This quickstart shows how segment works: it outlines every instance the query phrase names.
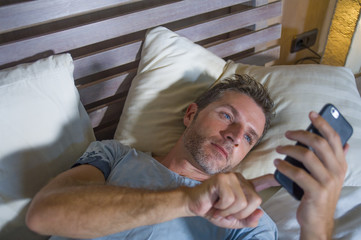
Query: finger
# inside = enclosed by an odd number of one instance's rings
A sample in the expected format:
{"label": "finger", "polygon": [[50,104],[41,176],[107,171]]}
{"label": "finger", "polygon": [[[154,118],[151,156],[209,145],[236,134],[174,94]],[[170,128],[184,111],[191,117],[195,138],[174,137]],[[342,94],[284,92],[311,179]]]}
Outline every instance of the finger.
{"label": "finger", "polygon": [[275,179],[273,174],[268,174],[266,175],[265,175],[252,179],[249,180],[253,185],[255,189],[256,192],[259,192],[263,190],[267,189],[271,187],[278,186],[280,185]]}
{"label": "finger", "polygon": [[221,210],[227,209],[230,206],[234,203],[236,198],[235,193],[229,185],[221,184],[223,185],[218,186],[217,192],[218,196],[218,200],[215,202],[214,207],[215,208]]}
{"label": "finger", "polygon": [[317,157],[314,153],[307,148],[297,145],[289,145],[285,146],[280,146],[275,149],[279,153],[284,154],[293,158],[299,161],[304,164],[305,167],[315,179],[319,181],[324,182],[328,181],[328,175],[327,170],[320,160]]}
{"label": "finger", "polygon": [[226,217],[241,211],[243,211],[248,208],[250,208],[252,204],[250,205],[243,193],[242,191],[242,194],[243,196],[239,198],[235,198],[232,204],[231,204],[226,208],[222,208],[222,209],[216,206],[214,207],[217,209],[214,213],[215,217],[216,216]]}
{"label": "finger", "polygon": [[[309,116],[312,123],[319,131],[323,137],[327,140],[328,145],[333,150],[328,153],[334,153],[332,158],[323,159],[324,163],[328,165],[330,170],[343,178],[346,173],[347,167],[347,163],[345,157],[345,149],[347,152],[348,147],[345,148],[342,144],[341,139],[338,133],[329,125],[327,121],[318,114],[314,112],[310,112]],[[315,150],[318,155],[322,150],[322,146],[320,143]]]}
{"label": "finger", "polygon": [[[341,167],[340,165],[341,161],[336,159],[343,158],[343,155],[337,155],[331,147],[325,138],[310,132],[302,130],[296,131],[290,131],[286,132],[286,137],[289,139],[298,141],[307,146],[311,147],[314,152],[319,160],[324,164],[325,168],[333,172],[337,172]],[[302,161],[303,159],[297,158]],[[312,165],[312,161],[310,164]]]}
{"label": "finger", "polygon": [[[238,176],[239,182],[239,187],[240,185],[242,191],[245,198],[245,200],[241,199],[247,204],[241,208],[237,208],[236,204],[234,207],[227,209],[228,210],[221,214],[223,214],[223,216],[232,214],[237,213],[236,216],[237,215],[239,219],[248,217],[251,214],[259,207],[262,202],[262,200],[255,190],[254,184],[250,181],[245,179],[240,173],[236,173],[237,178]],[[274,179],[271,174],[270,176],[262,177],[258,178],[255,182],[259,181],[260,183],[264,182],[264,179],[269,179],[269,181],[274,182]]]}
{"label": "finger", "polygon": [[246,201],[242,200],[243,201],[235,201],[235,203],[228,208],[221,211],[217,212],[217,214],[223,217],[225,217],[233,215],[240,219],[246,218],[250,216],[260,205],[262,203],[262,199],[255,192],[251,192],[254,190],[244,189],[243,190],[246,197]]}
{"label": "finger", "polygon": [[218,198],[218,200],[214,205],[214,207],[220,210],[223,210],[228,209],[236,203],[236,207],[243,208],[247,205],[247,201],[245,196],[239,183],[238,177],[236,174],[232,173],[227,173],[229,174],[220,174],[216,176]]}
{"label": "finger", "polygon": [[232,215],[238,219],[245,219],[251,216],[254,212],[254,211],[258,209],[262,202],[262,200],[257,194],[257,197],[250,198],[248,202],[247,207],[243,209],[242,210],[235,213],[234,211]]}
{"label": "finger", "polygon": [[233,215],[227,216],[228,217],[214,216],[207,219],[211,221],[211,222],[218,226],[226,228],[235,229],[243,228],[248,227],[255,227],[257,226],[259,221],[263,214],[263,211],[259,209],[256,209],[253,213],[246,218],[244,219],[240,219]]}
{"label": "finger", "polygon": [[260,219],[263,215],[263,211],[260,209],[258,208],[245,218],[240,218],[236,215],[232,215],[227,217],[227,220],[237,220],[238,224],[236,227],[237,228],[251,227],[255,227],[257,226]]}
{"label": "finger", "polygon": [[243,225],[247,227],[257,227],[258,223],[260,219],[263,215],[263,211],[262,210],[257,208],[252,214],[245,219],[243,221]]}
{"label": "finger", "polygon": [[304,170],[291,164],[286,161],[278,159],[275,159],[274,164],[279,171],[290,179],[295,182],[303,189],[305,193],[307,192],[311,192],[317,193],[317,190],[319,186],[319,183],[309,174]]}
{"label": "finger", "polygon": [[327,159],[329,158],[333,158],[334,154],[334,153],[331,147],[326,140],[326,139],[316,134],[303,130],[297,130],[295,131],[287,131],[285,135],[288,139],[292,140],[297,141],[307,146],[312,148],[312,149],[320,159],[321,160]]}
{"label": "finger", "polygon": [[312,123],[318,130],[321,134],[327,141],[330,145],[333,150],[336,154],[340,154],[343,153],[343,149],[340,137],[338,133],[330,126],[328,122],[317,113],[316,112],[312,112],[308,115]]}
{"label": "finger", "polygon": [[259,195],[255,191],[253,184],[249,181],[245,179],[240,173],[235,173],[231,176],[236,178],[237,183],[232,184],[235,198],[233,203],[226,208],[222,208],[217,214],[224,217],[237,213],[239,213],[239,218],[245,218],[249,216],[261,203],[261,199]]}

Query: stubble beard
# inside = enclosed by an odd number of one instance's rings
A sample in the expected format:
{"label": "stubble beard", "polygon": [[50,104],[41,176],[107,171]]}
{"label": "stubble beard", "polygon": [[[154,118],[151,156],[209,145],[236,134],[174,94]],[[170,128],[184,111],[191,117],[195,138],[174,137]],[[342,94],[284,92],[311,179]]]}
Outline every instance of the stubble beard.
{"label": "stubble beard", "polygon": [[[226,172],[232,169],[227,165],[223,167],[218,167],[214,162],[221,161],[218,159],[222,159],[225,157],[220,153],[215,151],[211,153],[205,151],[205,147],[208,142],[206,137],[202,136],[198,134],[192,121],[190,126],[186,130],[184,134],[184,145],[186,149],[190,154],[193,158],[191,163],[197,167],[198,167],[204,172],[209,175],[211,175],[222,172]],[[227,161],[228,163],[228,158]]]}

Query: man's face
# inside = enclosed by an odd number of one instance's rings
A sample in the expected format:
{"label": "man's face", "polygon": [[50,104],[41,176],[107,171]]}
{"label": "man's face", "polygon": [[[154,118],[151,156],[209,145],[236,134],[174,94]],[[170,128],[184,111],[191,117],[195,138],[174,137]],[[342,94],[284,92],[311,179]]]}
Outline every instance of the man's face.
{"label": "man's face", "polygon": [[195,116],[197,108],[195,104],[192,106],[196,109],[194,114],[189,116],[189,121],[185,121],[187,128],[184,134],[184,144],[185,148],[191,155],[191,164],[202,171],[208,174],[212,174],[229,171],[241,161],[251,149],[262,135],[265,123],[265,117],[261,108],[249,96],[232,91],[227,91],[220,99],[210,104]]}

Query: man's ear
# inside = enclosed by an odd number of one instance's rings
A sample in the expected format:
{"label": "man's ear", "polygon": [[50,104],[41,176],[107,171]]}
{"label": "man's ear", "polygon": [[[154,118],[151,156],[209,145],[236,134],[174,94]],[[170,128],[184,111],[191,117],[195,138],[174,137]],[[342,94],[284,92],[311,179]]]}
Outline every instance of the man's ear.
{"label": "man's ear", "polygon": [[191,103],[188,107],[184,116],[184,117],[183,121],[185,126],[188,127],[193,120],[195,115],[196,115],[198,108],[197,104],[195,103]]}

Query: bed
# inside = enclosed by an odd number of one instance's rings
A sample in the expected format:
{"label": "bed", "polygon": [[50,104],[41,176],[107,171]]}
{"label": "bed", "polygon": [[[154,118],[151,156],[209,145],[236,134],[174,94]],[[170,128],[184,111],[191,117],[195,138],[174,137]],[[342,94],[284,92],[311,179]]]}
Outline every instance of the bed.
{"label": "bed", "polygon": [[[324,103],[332,102],[339,108],[354,127],[354,134],[349,142],[351,146],[347,159],[349,168],[335,217],[336,221],[334,239],[359,239],[361,234],[358,224],[361,218],[361,168],[358,162],[361,157],[361,102],[353,74],[347,68],[316,65],[272,66],[280,51],[279,40],[281,33],[282,2],[261,0],[250,1],[234,0],[184,0],[148,1],[124,0],[96,1],[83,0],[73,1],[38,1],[4,2],[0,9],[0,128],[1,136],[0,163],[0,239],[47,239],[31,232],[26,228],[24,217],[29,203],[34,195],[47,181],[60,172],[69,168],[91,141],[113,138],[144,151],[160,155],[168,151],[184,129],[181,120],[183,110],[199,94],[219,79],[234,73],[248,73],[268,87],[275,102],[276,116],[269,131],[263,140],[235,170],[250,178],[275,171],[272,162],[279,155],[273,150],[277,145],[288,143],[283,135],[286,130],[304,128],[308,125],[307,114],[310,110],[319,110]],[[278,225],[281,239],[297,239],[299,230],[295,217],[297,202],[282,189],[275,188],[262,193],[264,200],[262,206]]]}

